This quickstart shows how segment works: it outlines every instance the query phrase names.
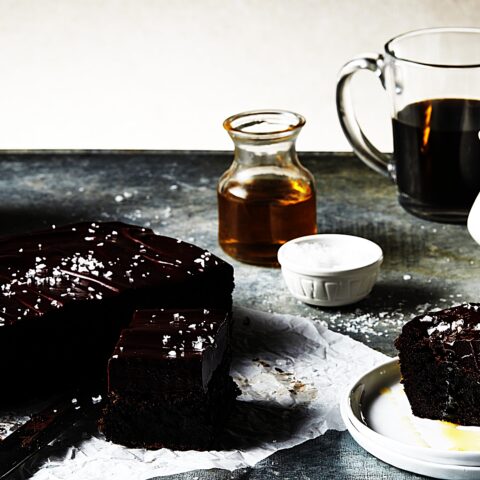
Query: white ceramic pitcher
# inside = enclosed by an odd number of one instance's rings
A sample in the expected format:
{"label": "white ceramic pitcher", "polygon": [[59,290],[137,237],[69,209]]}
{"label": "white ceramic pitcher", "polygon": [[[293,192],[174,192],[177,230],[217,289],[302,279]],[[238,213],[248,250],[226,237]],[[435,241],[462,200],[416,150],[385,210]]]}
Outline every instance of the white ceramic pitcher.
{"label": "white ceramic pitcher", "polygon": [[480,193],[479,193],[471,209],[468,217],[467,226],[469,232],[472,237],[476,242],[480,244]]}

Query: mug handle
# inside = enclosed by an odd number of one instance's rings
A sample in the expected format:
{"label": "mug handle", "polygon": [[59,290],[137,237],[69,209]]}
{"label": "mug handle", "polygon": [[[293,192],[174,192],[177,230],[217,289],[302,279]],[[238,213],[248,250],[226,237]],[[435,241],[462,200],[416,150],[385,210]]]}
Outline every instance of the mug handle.
{"label": "mug handle", "polygon": [[385,89],[384,76],[384,57],[380,54],[367,54],[364,56],[353,59],[344,65],[340,71],[337,84],[336,95],[337,110],[339,118],[343,131],[357,156],[368,166],[379,173],[392,178],[394,177],[394,170],[389,155],[380,152],[368,139],[363,132],[357,120],[353,106],[349,84],[352,77],[355,73],[361,70],[369,70],[376,74]]}

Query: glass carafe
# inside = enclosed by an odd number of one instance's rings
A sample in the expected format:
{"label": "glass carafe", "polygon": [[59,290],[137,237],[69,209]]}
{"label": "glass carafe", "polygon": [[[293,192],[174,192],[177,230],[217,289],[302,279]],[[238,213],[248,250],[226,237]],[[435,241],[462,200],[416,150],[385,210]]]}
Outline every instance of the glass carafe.
{"label": "glass carafe", "polygon": [[270,266],[277,266],[277,252],[279,247],[288,240],[317,232],[316,215],[316,199],[314,179],[311,173],[299,163],[295,148],[296,139],[306,121],[302,116],[288,111],[273,110],[246,112],[230,117],[224,122],[224,126],[235,144],[235,150],[233,163],[220,179],[218,185],[219,233],[219,242],[223,250],[232,257],[247,263]]}

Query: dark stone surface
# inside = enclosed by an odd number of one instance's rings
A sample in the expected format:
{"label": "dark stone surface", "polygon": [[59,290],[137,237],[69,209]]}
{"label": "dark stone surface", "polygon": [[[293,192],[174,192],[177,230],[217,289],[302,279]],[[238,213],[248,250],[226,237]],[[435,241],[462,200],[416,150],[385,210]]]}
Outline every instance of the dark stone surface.
{"label": "dark stone surface", "polygon": [[[235,303],[263,310],[296,314],[327,323],[331,329],[350,335],[387,354],[394,354],[393,342],[402,324],[414,315],[435,307],[443,308],[458,303],[479,300],[478,247],[470,237],[465,226],[436,224],[413,217],[398,206],[394,184],[371,171],[349,154],[303,154],[300,158],[316,177],[319,233],[346,233],[364,236],[378,243],[384,251],[385,258],[380,278],[372,294],[359,304],[342,308],[322,309],[301,304],[288,294],[279,270],[245,265],[229,259],[236,271]],[[230,165],[232,154],[196,152],[5,152],[0,154],[0,234],[21,232],[49,226],[84,220],[117,220],[149,226],[159,233],[182,238],[206,248],[225,258],[217,243],[216,183],[219,176]],[[251,469],[234,472],[197,472],[165,478],[199,479],[347,478],[409,478],[413,476],[385,465],[369,455],[356,445],[347,433],[330,432],[320,438],[286,451],[280,451]]]}
{"label": "dark stone surface", "polygon": [[387,479],[404,480],[423,477],[404,472],[379,461],[374,457],[364,452],[351,438],[348,433],[342,432],[330,431],[322,436],[287,450],[280,451],[260,462],[254,468],[242,469],[231,472],[220,470],[198,470],[179,475],[175,475],[157,478],[164,480],[278,480],[356,479]]}

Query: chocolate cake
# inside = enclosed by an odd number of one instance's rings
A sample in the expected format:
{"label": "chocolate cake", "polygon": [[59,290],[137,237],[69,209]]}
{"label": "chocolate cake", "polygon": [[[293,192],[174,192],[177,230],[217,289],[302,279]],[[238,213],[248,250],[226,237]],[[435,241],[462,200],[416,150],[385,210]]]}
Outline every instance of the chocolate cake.
{"label": "chocolate cake", "polygon": [[230,356],[230,313],[225,310],[194,309],[186,310],[145,310],[136,312],[130,326],[123,330],[108,365],[108,402],[101,425],[107,439],[131,447],[186,449],[214,449],[218,430],[223,423],[232,406],[238,390],[229,375]]}
{"label": "chocolate cake", "polygon": [[432,312],[416,317],[404,325],[401,334],[395,343],[399,353],[402,381],[414,415],[425,418],[446,420],[463,425],[480,425],[480,304],[466,304],[445,310]]}
{"label": "chocolate cake", "polygon": [[204,250],[176,239],[156,235],[149,229],[118,223],[83,223],[45,231],[0,239],[0,376],[2,384],[1,403],[13,398],[30,398],[42,391],[51,392],[55,389],[86,384],[103,383],[107,363],[122,329],[128,326],[135,310],[153,308],[216,308],[230,310],[233,285],[233,270],[231,266]]}

